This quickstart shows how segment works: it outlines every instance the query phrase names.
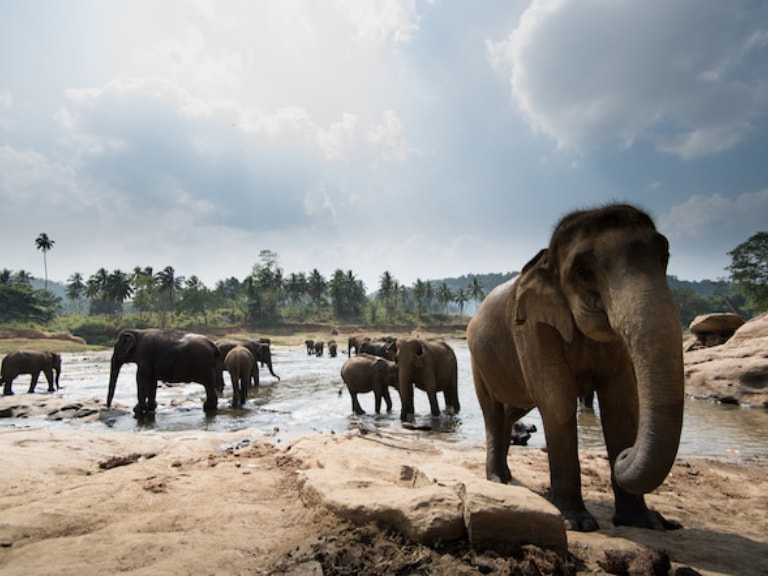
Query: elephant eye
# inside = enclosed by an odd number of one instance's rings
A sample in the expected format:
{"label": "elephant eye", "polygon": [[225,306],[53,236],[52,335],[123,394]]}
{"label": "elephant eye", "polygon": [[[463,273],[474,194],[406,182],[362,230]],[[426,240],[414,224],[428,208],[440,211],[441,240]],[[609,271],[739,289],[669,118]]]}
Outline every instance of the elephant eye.
{"label": "elephant eye", "polygon": [[594,275],[593,271],[589,268],[583,265],[576,265],[576,273],[578,278],[586,282],[590,282],[594,279]]}

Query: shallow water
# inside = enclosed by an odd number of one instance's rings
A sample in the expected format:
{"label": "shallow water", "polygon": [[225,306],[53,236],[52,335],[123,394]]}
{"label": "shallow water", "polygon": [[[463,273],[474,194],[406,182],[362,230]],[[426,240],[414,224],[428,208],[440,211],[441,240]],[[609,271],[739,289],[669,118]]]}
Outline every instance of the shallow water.
{"label": "shallow water", "polygon": [[[360,404],[369,414],[359,418],[352,415],[351,400],[340,377],[340,369],[347,357],[343,354],[335,358],[307,356],[304,347],[273,347],[274,370],[282,379],[278,382],[262,368],[260,388],[249,391],[249,401],[244,409],[234,410],[229,407],[231,396],[229,377],[225,375],[226,387],[216,415],[208,417],[202,411],[204,389],[200,384],[160,385],[157,398],[159,408],[154,423],[142,424],[133,419],[131,410],[135,402],[135,365],[127,364],[121,370],[112,411],[103,416],[100,422],[85,424],[74,421],[50,422],[44,418],[0,419],[0,426],[65,427],[73,425],[122,431],[151,429],[160,431],[207,430],[223,431],[253,429],[274,435],[277,441],[290,439],[311,432],[340,432],[356,426],[360,420],[383,427],[399,428],[399,399],[393,390],[393,413],[374,415],[372,394],[360,395]],[[684,426],[679,454],[736,457],[766,456],[768,452],[768,411],[722,405],[700,400],[690,400],[686,402]],[[459,367],[460,415],[432,419],[429,415],[429,404],[425,392],[415,390],[416,425],[432,428],[431,433],[448,442],[483,445],[485,437],[482,414],[475,395],[466,342],[453,340]],[[54,394],[73,401],[96,398],[106,401],[111,352],[64,354],[60,391]],[[598,414],[583,410],[579,415],[580,447],[600,450],[604,447]],[[537,447],[545,446],[543,429],[538,412],[533,411],[522,420],[538,427],[527,445]],[[29,383],[24,374],[14,382],[15,393],[23,395]],[[38,384],[38,391],[45,391],[44,377]]]}

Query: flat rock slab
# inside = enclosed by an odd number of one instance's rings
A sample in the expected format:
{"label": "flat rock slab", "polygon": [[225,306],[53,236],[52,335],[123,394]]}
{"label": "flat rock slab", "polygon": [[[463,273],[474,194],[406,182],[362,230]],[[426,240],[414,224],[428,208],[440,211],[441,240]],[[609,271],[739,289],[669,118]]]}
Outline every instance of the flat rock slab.
{"label": "flat rock slab", "polygon": [[689,327],[690,331],[695,334],[710,332],[733,332],[742,326],[745,322],[741,316],[731,313],[714,313],[712,314],[700,315],[694,318]]}
{"label": "flat rock slab", "polygon": [[559,511],[549,502],[523,486],[492,483],[484,479],[484,450],[466,452],[466,459],[456,459],[454,449],[450,461],[434,443],[420,439],[422,435],[405,431],[396,433],[365,431],[327,437],[312,437],[299,440],[291,449],[292,456],[305,464],[301,473],[301,495],[306,504],[324,506],[339,516],[358,524],[376,522],[401,532],[413,541],[427,545],[467,537],[474,548],[507,551],[529,544],[562,552],[567,550],[565,526]]}

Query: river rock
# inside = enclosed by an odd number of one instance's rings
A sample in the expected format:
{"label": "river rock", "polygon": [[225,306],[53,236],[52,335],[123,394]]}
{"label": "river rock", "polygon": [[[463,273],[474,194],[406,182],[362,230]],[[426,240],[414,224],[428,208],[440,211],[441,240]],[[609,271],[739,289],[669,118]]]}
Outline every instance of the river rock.
{"label": "river rock", "polygon": [[725,343],[733,336],[734,332],[744,324],[744,320],[740,315],[732,313],[715,313],[711,314],[700,315],[694,318],[689,327],[690,332],[697,338],[692,347],[709,346],[716,346]]}
{"label": "river rock", "polygon": [[300,479],[302,499],[309,505],[321,505],[341,517],[358,524],[376,522],[399,531],[413,541],[427,545],[468,537],[473,546],[501,551],[531,544],[565,553],[567,549],[564,520],[552,504],[523,486],[500,485],[485,480],[483,454],[477,451],[468,452],[466,462],[452,458],[449,462],[437,445],[426,442],[421,434],[404,431],[361,435],[359,431],[330,437],[309,437],[298,440],[291,450],[292,456],[303,462]]}
{"label": "river rock", "polygon": [[726,403],[768,408],[768,312],[743,324],[725,344],[718,346],[686,350],[684,354],[686,387],[686,393],[692,397],[713,399]]}

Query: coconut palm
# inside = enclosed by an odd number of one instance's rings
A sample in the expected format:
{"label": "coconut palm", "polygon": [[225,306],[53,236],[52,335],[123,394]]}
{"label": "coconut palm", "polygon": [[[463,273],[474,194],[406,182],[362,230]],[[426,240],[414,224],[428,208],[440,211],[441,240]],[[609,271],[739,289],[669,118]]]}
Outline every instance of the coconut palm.
{"label": "coconut palm", "polygon": [[35,242],[37,249],[42,250],[44,257],[45,285],[45,290],[47,291],[48,276],[47,269],[47,252],[51,250],[55,242],[46,233],[42,233],[36,238]]}

